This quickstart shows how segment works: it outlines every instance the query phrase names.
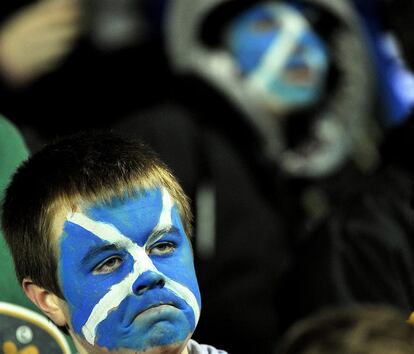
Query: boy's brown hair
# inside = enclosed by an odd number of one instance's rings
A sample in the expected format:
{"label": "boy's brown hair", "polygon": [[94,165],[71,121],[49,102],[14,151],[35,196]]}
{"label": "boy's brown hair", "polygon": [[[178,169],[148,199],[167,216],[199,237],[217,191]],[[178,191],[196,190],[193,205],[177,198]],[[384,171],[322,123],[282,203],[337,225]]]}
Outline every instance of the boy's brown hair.
{"label": "boy's brown hair", "polygon": [[63,210],[73,210],[85,203],[108,202],[114,197],[132,196],[144,188],[166,187],[177,205],[187,236],[191,237],[191,228],[192,216],[188,200],[176,179],[165,164],[161,162],[157,155],[141,142],[128,141],[109,133],[82,133],[60,139],[44,148],[22,164],[15,174],[7,190],[3,205],[2,222],[5,238],[13,256],[17,276],[20,283],[26,278],[30,278],[34,283],[64,299],[59,284],[57,274],[57,248],[54,241],[61,230],[56,229],[56,219]]}

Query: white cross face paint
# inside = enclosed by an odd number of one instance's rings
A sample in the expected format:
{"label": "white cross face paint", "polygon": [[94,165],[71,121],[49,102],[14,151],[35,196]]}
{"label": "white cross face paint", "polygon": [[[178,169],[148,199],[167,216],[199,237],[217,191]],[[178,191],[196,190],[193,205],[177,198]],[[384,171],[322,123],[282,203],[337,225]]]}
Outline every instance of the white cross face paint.
{"label": "white cross face paint", "polygon": [[134,198],[114,199],[109,204],[93,205],[80,213],[75,213],[68,216],[60,242],[61,257],[59,264],[60,279],[63,287],[63,291],[69,307],[71,324],[77,335],[92,345],[112,350],[127,349],[138,351],[146,351],[156,347],[181,344],[194,330],[200,316],[200,296],[194,269],[191,247],[182,225],[177,208],[166,189],[145,190]]}
{"label": "white cross face paint", "polygon": [[288,3],[264,2],[254,6],[235,18],[228,31],[227,39],[229,47],[245,78],[245,87],[249,95],[263,104],[275,113],[280,113],[310,105],[316,102],[323,92],[329,65],[328,53],[324,43],[313,30],[301,11]]}

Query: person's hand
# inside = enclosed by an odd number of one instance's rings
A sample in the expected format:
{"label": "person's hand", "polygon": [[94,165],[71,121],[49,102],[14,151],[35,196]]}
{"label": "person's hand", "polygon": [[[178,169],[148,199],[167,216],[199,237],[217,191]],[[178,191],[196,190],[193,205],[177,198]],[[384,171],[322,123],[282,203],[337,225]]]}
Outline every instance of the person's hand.
{"label": "person's hand", "polygon": [[79,0],[41,0],[24,8],[10,17],[0,29],[0,73],[7,82],[13,86],[18,87],[25,86],[45,74],[54,70],[71,51],[81,32]]}

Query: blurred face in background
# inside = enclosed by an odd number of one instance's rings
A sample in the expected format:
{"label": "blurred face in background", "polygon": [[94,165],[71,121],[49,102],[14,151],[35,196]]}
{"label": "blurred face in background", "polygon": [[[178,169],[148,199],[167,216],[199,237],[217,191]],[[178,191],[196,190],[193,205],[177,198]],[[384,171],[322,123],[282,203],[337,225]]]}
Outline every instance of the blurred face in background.
{"label": "blurred face in background", "polygon": [[235,18],[228,27],[226,35],[226,42],[241,74],[246,79],[246,88],[250,96],[273,113],[278,114],[286,113],[315,104],[323,94],[329,63],[327,48],[323,42],[313,30],[308,22],[299,9],[288,3],[263,2],[247,10]]}

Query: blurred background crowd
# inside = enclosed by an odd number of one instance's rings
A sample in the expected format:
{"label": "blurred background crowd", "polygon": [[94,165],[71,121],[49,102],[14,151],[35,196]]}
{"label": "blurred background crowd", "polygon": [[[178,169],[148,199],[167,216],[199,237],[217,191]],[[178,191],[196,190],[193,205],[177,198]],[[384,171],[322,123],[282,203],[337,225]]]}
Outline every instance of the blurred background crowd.
{"label": "blurred background crowd", "polygon": [[[57,136],[92,129],[110,129],[126,137],[139,137],[148,143],[173,170],[191,199],[195,216],[194,248],[204,309],[194,338],[237,354],[273,353],[290,326],[323,309],[362,304],[386,304],[407,319],[414,308],[414,210],[412,206],[414,125],[411,112],[414,101],[414,4],[409,0],[2,0],[0,6],[0,113],[6,118],[0,118],[0,197],[18,163]],[[35,310],[19,291],[5,243],[0,238],[0,300]]]}

